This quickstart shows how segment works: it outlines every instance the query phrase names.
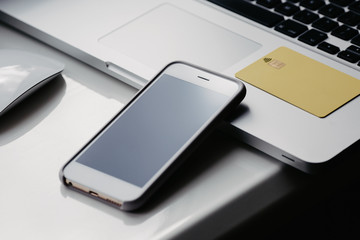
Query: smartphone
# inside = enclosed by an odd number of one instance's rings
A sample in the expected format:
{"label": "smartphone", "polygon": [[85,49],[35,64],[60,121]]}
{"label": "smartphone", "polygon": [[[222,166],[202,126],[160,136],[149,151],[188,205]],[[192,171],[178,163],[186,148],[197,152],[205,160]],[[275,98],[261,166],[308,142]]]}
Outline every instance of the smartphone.
{"label": "smartphone", "polygon": [[92,139],[64,166],[60,172],[61,179],[66,186],[112,205],[123,210],[133,210],[141,206],[184,160],[200,142],[230,110],[235,108],[245,96],[245,87],[240,81],[223,76],[186,63],[176,62],[169,65],[152,80]]}

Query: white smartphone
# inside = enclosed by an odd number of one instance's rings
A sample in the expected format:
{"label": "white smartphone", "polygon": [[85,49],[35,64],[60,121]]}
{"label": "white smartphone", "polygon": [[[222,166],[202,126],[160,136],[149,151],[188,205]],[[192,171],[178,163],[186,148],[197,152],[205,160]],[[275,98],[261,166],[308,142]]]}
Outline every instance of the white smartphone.
{"label": "white smartphone", "polygon": [[200,141],[230,110],[235,108],[245,96],[245,87],[241,82],[185,63],[176,62],[169,65],[157,75],[155,79],[151,81],[89,142],[64,166],[60,172],[61,179],[66,186],[108,203],[124,210],[133,210],[141,206],[151,195],[189,154]]}

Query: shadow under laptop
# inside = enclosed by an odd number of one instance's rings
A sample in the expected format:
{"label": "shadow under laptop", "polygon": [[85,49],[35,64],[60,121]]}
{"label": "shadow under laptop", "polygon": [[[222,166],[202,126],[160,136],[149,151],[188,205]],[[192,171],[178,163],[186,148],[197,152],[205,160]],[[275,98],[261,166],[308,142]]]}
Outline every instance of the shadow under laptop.
{"label": "shadow under laptop", "polygon": [[351,148],[360,149],[360,141],[357,141],[352,147],[341,154],[337,160],[330,166],[320,173],[315,175],[305,174],[295,169],[286,169],[285,174],[289,175],[289,179],[293,179],[297,174],[302,184],[298,185],[295,191],[266,209],[253,216],[245,225],[237,227],[220,238],[221,240],[234,239],[259,239],[257,240],[299,239],[359,239],[360,213],[360,175],[358,174],[360,167],[359,154],[354,154]]}

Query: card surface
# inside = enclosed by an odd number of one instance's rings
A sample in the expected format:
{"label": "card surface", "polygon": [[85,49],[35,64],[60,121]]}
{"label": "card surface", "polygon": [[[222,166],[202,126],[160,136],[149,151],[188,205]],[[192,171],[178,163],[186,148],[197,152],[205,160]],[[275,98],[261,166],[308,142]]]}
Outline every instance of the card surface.
{"label": "card surface", "polygon": [[312,59],[290,49],[285,47],[280,47],[252,64],[236,73],[236,77],[306,111],[318,117],[325,117],[351,100],[360,94],[360,80],[357,79]]}

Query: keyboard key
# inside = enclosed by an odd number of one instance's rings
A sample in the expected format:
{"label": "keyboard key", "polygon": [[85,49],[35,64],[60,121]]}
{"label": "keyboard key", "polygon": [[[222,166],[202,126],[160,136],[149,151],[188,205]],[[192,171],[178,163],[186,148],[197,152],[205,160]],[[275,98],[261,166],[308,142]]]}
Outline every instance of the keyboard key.
{"label": "keyboard key", "polygon": [[300,11],[300,8],[297,6],[291,3],[286,2],[279,5],[275,8],[275,11],[287,16],[291,16],[297,12]]}
{"label": "keyboard key", "polygon": [[319,10],[319,13],[331,18],[335,18],[341,15],[345,12],[343,9],[343,8],[336,6],[332,4],[327,4],[329,5],[326,5]]}
{"label": "keyboard key", "polygon": [[340,48],[336,46],[326,42],[323,42],[318,45],[318,49],[319,49],[333,55],[339,52],[340,50]]}
{"label": "keyboard key", "polygon": [[352,43],[356,45],[360,46],[360,35],[358,35],[352,39],[351,42]]}
{"label": "keyboard key", "polygon": [[333,30],[331,34],[339,38],[347,41],[351,39],[357,35],[358,33],[358,31],[348,26],[344,25],[343,25]]}
{"label": "keyboard key", "polygon": [[225,0],[209,0],[209,1],[236,13],[252,20],[258,23],[268,27],[273,27],[279,23],[284,20],[284,17],[277,14],[269,11],[261,7],[254,5],[249,2],[240,0],[239,1]]}
{"label": "keyboard key", "polygon": [[293,18],[305,24],[309,24],[313,22],[319,18],[320,17],[316,14],[307,10],[303,10],[295,14]]}
{"label": "keyboard key", "polygon": [[360,55],[360,47],[354,46],[356,45],[352,45],[350,46],[346,49],[346,50],[356,54],[359,55]]}
{"label": "keyboard key", "polygon": [[344,6],[343,7],[347,6],[351,3],[355,1],[353,0],[331,0],[329,1],[340,6]]}
{"label": "keyboard key", "polygon": [[325,6],[325,2],[321,0],[302,0],[300,3],[300,5],[311,10],[316,10],[323,6],[324,4]]}
{"label": "keyboard key", "polygon": [[312,24],[313,27],[325,32],[329,32],[338,27],[339,25],[338,23],[328,18],[324,17],[316,21]]}
{"label": "keyboard key", "polygon": [[268,8],[273,8],[282,2],[280,1],[282,0],[257,0],[256,3],[260,5],[264,6]]}
{"label": "keyboard key", "polygon": [[345,51],[341,51],[337,56],[340,58],[345,60],[351,63],[355,63],[359,61],[360,59],[360,55],[354,53],[346,50]]}
{"label": "keyboard key", "polygon": [[306,26],[291,20],[286,20],[275,27],[275,30],[280,32],[286,35],[294,38],[298,36],[304,32],[308,30],[308,29]]}
{"label": "keyboard key", "polygon": [[360,15],[357,14],[353,12],[350,11],[342,15],[338,18],[338,22],[339,21],[343,23],[351,26],[355,26],[360,23]]}
{"label": "keyboard key", "polygon": [[308,31],[301,35],[298,39],[299,40],[303,42],[312,46],[314,46],[318,45],[318,44],[326,39],[327,39],[327,34],[324,33],[314,29],[312,29]]}
{"label": "keyboard key", "polygon": [[353,3],[349,6],[349,9],[359,14],[360,14],[360,1],[357,1]]}

